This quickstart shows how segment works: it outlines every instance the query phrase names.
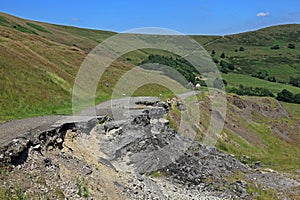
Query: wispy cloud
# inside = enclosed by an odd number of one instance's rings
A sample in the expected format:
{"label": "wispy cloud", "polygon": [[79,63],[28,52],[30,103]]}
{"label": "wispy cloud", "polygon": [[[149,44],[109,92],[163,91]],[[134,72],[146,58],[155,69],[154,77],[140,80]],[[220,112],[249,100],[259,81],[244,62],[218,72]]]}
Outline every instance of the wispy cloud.
{"label": "wispy cloud", "polygon": [[72,18],[69,20],[74,21],[78,21],[80,19],[76,18]]}
{"label": "wispy cloud", "polygon": [[270,15],[270,12],[260,12],[255,15],[258,17],[265,17]]}

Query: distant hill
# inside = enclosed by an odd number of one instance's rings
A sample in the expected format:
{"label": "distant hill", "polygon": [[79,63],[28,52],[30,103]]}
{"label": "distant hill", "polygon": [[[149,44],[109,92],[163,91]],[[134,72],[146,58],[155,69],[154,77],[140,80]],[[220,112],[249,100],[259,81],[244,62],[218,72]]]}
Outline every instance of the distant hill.
{"label": "distant hill", "polygon": [[[215,55],[213,56],[219,63],[223,60],[235,65],[235,69],[231,72],[242,74],[255,75],[261,70],[266,70],[269,77],[274,76],[278,82],[287,83],[291,76],[300,76],[300,24],[292,24],[288,25],[282,25],[270,27],[254,31],[233,35],[226,36],[217,38],[213,41],[208,43],[202,43],[209,52],[215,51]],[[197,41],[201,42],[202,37],[196,36],[194,37]],[[221,58],[221,53],[224,53],[225,58]]]}
{"label": "distant hill", "polygon": [[[102,41],[116,33],[107,31],[93,30],[44,23],[22,19],[0,12],[0,71],[1,99],[0,104],[1,108],[0,115],[2,120],[38,115],[59,114],[70,113],[71,105],[71,95],[74,79],[81,63],[89,52]],[[227,88],[237,87],[241,84],[248,86],[252,85],[266,87],[275,93],[285,88],[295,93],[300,93],[299,88],[287,85],[291,76],[297,77],[300,73],[300,25],[281,25],[250,32],[225,36],[191,36],[207,49],[210,53],[214,51],[213,58],[222,72],[221,61],[235,65],[233,69],[226,72],[223,77],[228,83]],[[114,73],[113,77],[108,73],[99,84],[97,102],[109,99],[113,88],[105,86],[108,79],[111,82],[107,85],[113,86],[120,76],[133,66],[132,64],[140,64],[151,54],[161,54],[162,52],[155,50],[147,49],[133,52],[124,56],[125,61],[119,60],[114,63],[111,69]],[[253,77],[261,71],[266,71],[267,75],[264,80]],[[275,77],[277,83],[268,81],[268,77]],[[270,49],[278,44],[279,49]],[[287,48],[292,44],[296,48]],[[224,58],[220,57],[224,52]]]}

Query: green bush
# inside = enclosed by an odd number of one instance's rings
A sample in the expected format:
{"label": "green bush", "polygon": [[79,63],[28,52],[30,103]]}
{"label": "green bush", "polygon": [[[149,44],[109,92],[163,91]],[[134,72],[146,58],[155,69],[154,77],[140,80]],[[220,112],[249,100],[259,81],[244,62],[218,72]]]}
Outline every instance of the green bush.
{"label": "green bush", "polygon": [[249,87],[245,87],[242,85],[240,85],[239,88],[233,87],[229,90],[229,92],[234,93],[239,95],[256,96],[267,96],[274,97],[274,94],[267,89],[265,88],[256,87],[256,88]]}
{"label": "green bush", "polygon": [[294,103],[296,103],[300,104],[300,92],[298,95],[297,93],[294,97]]}
{"label": "green bush", "polygon": [[220,66],[224,69],[228,71],[233,71],[235,68],[234,64],[226,62],[227,61],[222,60],[220,63]]}
{"label": "green bush", "polygon": [[293,44],[289,43],[288,46],[289,49],[295,49],[295,44]]}
{"label": "green bush", "polygon": [[291,103],[295,103],[300,104],[300,93],[294,95],[293,93],[285,89],[282,90],[282,91],[277,94],[277,98],[276,98],[277,100],[286,102]]}
{"label": "green bush", "polygon": [[265,70],[259,70],[257,73],[252,75],[252,76],[260,79],[264,79],[268,76],[268,72]]}
{"label": "green bush", "polygon": [[292,93],[289,91],[285,89],[282,90],[282,91],[277,94],[277,98],[276,99],[280,101],[288,102],[292,102],[294,101],[294,97],[293,93]]}
{"label": "green bush", "polygon": [[290,84],[296,87],[300,87],[300,78],[298,78],[290,77],[290,79],[289,84]]}
{"label": "green bush", "polygon": [[[165,75],[170,77],[185,85],[187,84],[183,82],[191,82],[195,85],[195,74],[199,74],[199,71],[192,66],[189,62],[184,59],[180,58],[175,58],[166,56],[150,54],[147,59],[143,60],[142,65],[142,67],[146,69],[153,70],[162,71]],[[178,80],[180,79],[177,74],[171,71],[171,70],[167,68],[170,67],[174,69],[180,73],[187,80]],[[166,66],[156,65],[158,66],[149,65],[151,66],[144,65],[148,63],[158,63]]]}
{"label": "green bush", "polygon": [[224,51],[220,56],[221,58],[225,58],[226,57]]}
{"label": "green bush", "polygon": [[276,50],[280,49],[279,45],[275,45],[271,47],[271,50]]}
{"label": "green bush", "polygon": [[271,82],[276,82],[276,77],[275,76],[271,76],[266,79]]}

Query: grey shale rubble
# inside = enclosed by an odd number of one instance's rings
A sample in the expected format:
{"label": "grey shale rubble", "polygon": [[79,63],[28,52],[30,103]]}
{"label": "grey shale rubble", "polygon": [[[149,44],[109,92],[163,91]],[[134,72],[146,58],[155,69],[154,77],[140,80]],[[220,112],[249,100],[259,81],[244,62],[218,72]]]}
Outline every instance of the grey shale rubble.
{"label": "grey shale rubble", "polygon": [[[186,138],[170,127],[166,116],[171,106],[155,98],[132,98],[128,110],[121,105],[117,108],[119,116],[112,118],[107,115],[102,115],[95,117],[68,118],[58,117],[54,123],[30,129],[16,137],[1,143],[0,151],[1,173],[1,188],[7,188],[12,193],[20,188],[29,199],[173,199],[254,199],[260,194],[249,194],[247,182],[251,181],[263,189],[276,188],[278,192],[278,197],[284,198],[284,190],[300,185],[300,183],[279,173],[273,171],[265,172],[252,168],[236,159],[233,155],[227,155],[219,151],[214,147],[206,146],[196,141]],[[99,106],[100,110],[107,112],[106,108]],[[177,105],[183,105],[177,101]]]}

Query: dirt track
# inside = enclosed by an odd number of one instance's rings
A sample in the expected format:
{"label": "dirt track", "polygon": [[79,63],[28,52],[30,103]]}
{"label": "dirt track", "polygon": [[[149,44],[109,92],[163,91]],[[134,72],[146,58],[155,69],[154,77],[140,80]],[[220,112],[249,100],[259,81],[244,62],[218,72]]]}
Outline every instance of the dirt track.
{"label": "dirt track", "polygon": [[[74,120],[72,116],[43,116],[41,117],[36,117],[18,120],[14,120],[1,124],[0,125],[0,146],[13,139],[19,137],[23,134],[27,132],[38,132],[49,129],[57,124],[64,123],[65,121],[69,121]],[[135,97],[133,98],[128,97],[124,98],[111,101],[104,102],[96,106],[95,110],[91,109],[87,109],[82,112],[79,116],[85,116],[88,118],[97,115],[106,115],[104,114],[114,115],[114,117],[121,117],[126,114],[126,110],[137,108],[134,102],[141,101],[159,101],[159,98],[155,97]],[[195,95],[195,92],[190,92],[179,95],[182,99],[186,98],[190,96]]]}

